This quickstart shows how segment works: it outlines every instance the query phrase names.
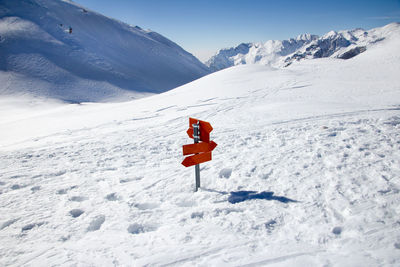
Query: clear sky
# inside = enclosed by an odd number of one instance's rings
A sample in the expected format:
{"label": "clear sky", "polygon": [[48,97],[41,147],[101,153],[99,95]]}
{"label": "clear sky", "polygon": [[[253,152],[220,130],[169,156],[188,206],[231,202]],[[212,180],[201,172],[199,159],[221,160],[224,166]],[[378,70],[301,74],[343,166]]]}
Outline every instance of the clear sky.
{"label": "clear sky", "polygon": [[357,28],[369,29],[382,26],[392,22],[400,22],[400,0],[337,0],[333,1],[315,0],[296,1],[292,0],[162,0],[73,0],[77,3],[90,9],[121,21],[160,33],[178,44],[203,61],[207,59],[221,48],[236,46],[243,42],[255,42],[271,40],[284,40],[305,33],[321,35],[332,30],[343,30]]}

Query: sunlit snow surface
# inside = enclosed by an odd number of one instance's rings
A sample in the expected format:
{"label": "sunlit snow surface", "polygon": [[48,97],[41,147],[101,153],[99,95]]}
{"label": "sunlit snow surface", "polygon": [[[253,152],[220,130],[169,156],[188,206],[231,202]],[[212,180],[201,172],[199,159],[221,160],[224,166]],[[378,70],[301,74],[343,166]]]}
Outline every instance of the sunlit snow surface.
{"label": "sunlit snow surface", "polygon": [[[51,266],[55,265],[108,266],[178,265],[182,266],[400,266],[400,260],[400,52],[400,39],[396,25],[391,35],[362,54],[346,61],[331,59],[303,61],[280,71],[257,65],[235,67],[218,72],[166,93],[121,104],[94,104],[68,105],[48,102],[23,108],[23,100],[1,99],[0,121],[0,265]],[[186,134],[189,116],[209,121],[214,128],[211,137],[219,145],[213,152],[213,161],[201,165],[201,190],[193,194],[194,168],[183,168],[181,145],[192,142]]]}
{"label": "sunlit snow surface", "polygon": [[192,55],[170,40],[155,32],[126,24],[86,9],[70,1],[48,0],[1,0],[0,5],[0,96],[19,95],[30,95],[57,99],[72,103],[83,102],[106,102],[112,100],[128,100],[166,91],[201,77],[209,73],[208,68]]}

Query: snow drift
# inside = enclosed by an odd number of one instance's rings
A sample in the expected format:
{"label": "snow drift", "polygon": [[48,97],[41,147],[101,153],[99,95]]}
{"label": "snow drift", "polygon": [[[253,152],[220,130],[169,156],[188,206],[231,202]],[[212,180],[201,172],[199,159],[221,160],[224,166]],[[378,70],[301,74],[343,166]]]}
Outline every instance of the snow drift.
{"label": "snow drift", "polygon": [[286,67],[294,62],[306,59],[311,59],[329,57],[344,59],[349,59],[365,51],[372,45],[385,39],[390,32],[387,28],[395,28],[399,27],[399,23],[394,23],[383,27],[374,29],[367,31],[360,29],[348,30],[336,32],[337,31],[331,31],[323,36],[319,37],[315,35],[306,34],[300,35],[296,38],[282,41],[276,40],[270,40],[264,43],[251,43],[241,44],[234,48],[221,49],[218,53],[209,59],[205,64],[213,71],[217,71],[232,66],[246,64],[256,64],[269,65],[275,67]]}
{"label": "snow drift", "polygon": [[1,0],[0,8],[0,95],[26,94],[75,102],[88,101],[103,101],[112,98],[124,99],[151,93],[160,93],[196,79],[209,73],[208,68],[176,44],[156,32],[146,30],[111,19],[86,9],[70,1],[50,0]]}

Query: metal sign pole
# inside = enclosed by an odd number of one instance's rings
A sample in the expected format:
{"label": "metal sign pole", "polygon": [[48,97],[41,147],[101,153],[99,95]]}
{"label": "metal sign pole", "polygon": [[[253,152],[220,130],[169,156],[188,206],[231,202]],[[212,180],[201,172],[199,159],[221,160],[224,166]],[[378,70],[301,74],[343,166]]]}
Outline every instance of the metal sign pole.
{"label": "metal sign pole", "polygon": [[[199,143],[200,139],[200,125],[198,121],[196,124],[193,124],[193,130],[194,144]],[[196,183],[195,188],[195,192],[197,192],[199,187],[200,187],[200,169],[199,164],[196,164],[195,167],[195,175]]]}

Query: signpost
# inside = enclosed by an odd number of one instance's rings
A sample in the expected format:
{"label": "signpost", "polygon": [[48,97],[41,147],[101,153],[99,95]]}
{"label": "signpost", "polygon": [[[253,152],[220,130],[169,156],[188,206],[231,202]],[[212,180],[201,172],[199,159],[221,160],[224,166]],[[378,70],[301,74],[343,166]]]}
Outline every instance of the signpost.
{"label": "signpost", "polygon": [[210,123],[205,121],[198,120],[193,118],[189,118],[189,128],[187,131],[188,136],[194,139],[194,144],[183,145],[183,156],[188,155],[195,154],[187,157],[182,161],[182,165],[186,167],[195,165],[195,175],[196,181],[195,192],[197,192],[200,185],[200,168],[199,164],[205,162],[212,160],[211,152],[217,145],[214,141],[210,141],[210,133],[213,129]]}

